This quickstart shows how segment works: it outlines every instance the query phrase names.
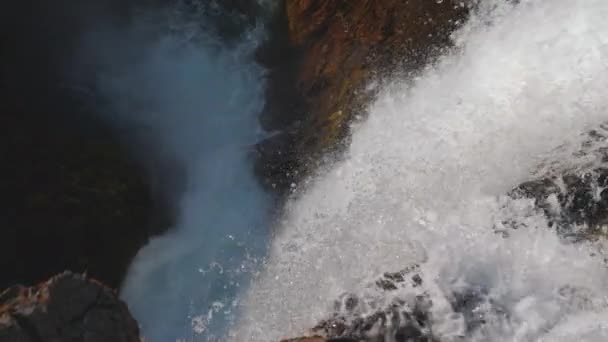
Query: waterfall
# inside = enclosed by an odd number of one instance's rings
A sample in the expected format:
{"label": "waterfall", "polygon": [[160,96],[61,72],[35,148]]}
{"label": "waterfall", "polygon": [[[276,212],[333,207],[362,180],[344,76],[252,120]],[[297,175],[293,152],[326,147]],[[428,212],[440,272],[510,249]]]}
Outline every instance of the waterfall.
{"label": "waterfall", "polygon": [[[264,255],[268,239],[267,222],[271,204],[271,197],[261,189],[253,173],[252,154],[255,143],[266,134],[258,126],[258,116],[263,107],[264,89],[264,70],[253,61],[254,50],[264,37],[262,23],[244,29],[241,35],[229,42],[212,30],[207,18],[211,14],[222,18],[224,24],[230,21],[229,14],[215,13],[223,8],[215,2],[178,1],[165,6],[144,6],[135,10],[133,20],[117,24],[101,23],[87,33],[81,60],[97,64],[97,75],[94,88],[106,109],[104,116],[118,126],[125,125],[150,131],[163,153],[184,164],[186,178],[184,191],[177,205],[177,221],[167,234],[153,239],[138,254],[132,264],[122,288],[121,294],[141,326],[143,334],[148,342],[221,340],[222,333],[236,314],[236,296],[247,284],[253,261]],[[151,151],[139,149],[135,151],[144,160]]]}
{"label": "waterfall", "polygon": [[[608,272],[594,244],[565,242],[549,226],[544,216],[531,210],[532,201],[504,196],[511,189],[529,178],[542,160],[566,160],[572,156],[556,146],[579,146],[581,133],[608,118],[606,90],[608,82],[608,2],[603,0],[525,0],[514,2],[487,0],[478,1],[473,15],[453,37],[455,47],[415,78],[390,80],[359,122],[353,123],[351,144],[341,159],[319,171],[300,196],[290,199],[273,240],[266,265],[242,300],[243,317],[230,329],[233,341],[277,341],[281,338],[299,336],[332,313],[334,301],[346,292],[383,302],[391,302],[386,293],[367,286],[385,272],[396,272],[417,263],[431,301],[433,332],[441,341],[603,341],[608,339],[606,290],[608,285]],[[450,296],[464,288],[477,288],[485,303],[479,309],[485,318],[483,328],[467,331],[463,316],[449,304]],[[526,227],[514,230],[505,238],[491,229],[512,218],[526,222]],[[405,290],[390,295],[407,297]]]}

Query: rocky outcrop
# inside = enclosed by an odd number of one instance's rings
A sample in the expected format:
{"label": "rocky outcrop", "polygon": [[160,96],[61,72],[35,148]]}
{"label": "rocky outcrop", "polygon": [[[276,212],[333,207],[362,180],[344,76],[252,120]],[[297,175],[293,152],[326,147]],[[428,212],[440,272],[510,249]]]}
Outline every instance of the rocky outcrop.
{"label": "rocky outcrop", "polygon": [[[550,161],[542,164],[533,179],[521,184],[511,192],[511,196],[535,199],[535,204],[546,216],[550,224],[562,235],[572,240],[593,239],[608,235],[608,124],[604,124],[585,134],[582,144],[566,160]],[[554,152],[561,153],[567,146],[562,146]]]}
{"label": "rocky outcrop", "polygon": [[83,276],[70,273],[64,273],[34,287],[27,288],[20,286],[13,286],[0,294],[0,342],[35,342],[58,341],[91,342],[141,342],[138,325],[130,314],[126,305],[118,299],[114,291],[95,281],[87,279]]}
{"label": "rocky outcrop", "polygon": [[[391,303],[383,304],[350,294],[346,294],[336,302],[334,314],[328,319],[320,323],[312,330],[330,338],[349,339],[353,341],[380,342],[387,340],[396,341],[435,341],[431,331],[429,311],[432,302],[426,293],[422,292],[409,298],[395,299]],[[403,271],[394,273],[387,273],[376,282],[375,286],[385,292],[395,291],[399,287],[410,287],[415,288],[421,286],[423,282],[417,271],[417,265]],[[366,311],[371,307],[380,307],[372,313]]]}
{"label": "rocky outcrop", "polygon": [[[280,341],[282,342],[328,342],[328,340],[320,336],[313,336],[311,337],[305,337],[293,339],[285,340]],[[343,341],[346,342],[348,341]]]}
{"label": "rocky outcrop", "polygon": [[366,86],[374,79],[394,70],[413,72],[437,55],[440,48],[450,44],[449,36],[468,13],[462,2],[417,0],[350,1],[346,0],[289,0],[284,2],[284,16],[280,16],[272,31],[277,33],[273,40],[258,53],[260,61],[270,69],[267,102],[261,121],[267,130],[282,132],[258,145],[260,155],[257,170],[268,185],[283,190],[289,189],[300,179],[322,162],[320,156],[339,150],[343,139],[348,136],[349,124],[374,95],[374,90]]}
{"label": "rocky outcrop", "polygon": [[[432,302],[424,287],[424,281],[418,265],[413,265],[398,272],[386,273],[373,284],[367,286],[376,294],[372,296],[359,296],[349,293],[345,294],[334,303],[334,310],[329,318],[321,322],[310,331],[314,334],[322,337],[312,337],[312,342],[316,338],[320,341],[363,342],[381,342],[385,341],[406,342],[439,342],[438,338],[433,334],[431,314]],[[485,323],[483,315],[476,312],[476,308],[486,300],[483,290],[472,288],[449,294],[448,299],[453,311],[458,314],[462,314],[468,332],[478,329]],[[404,290],[410,295],[404,296],[392,295],[398,290]],[[496,305],[496,310],[500,310],[500,306]],[[292,341],[309,341],[304,339]]]}

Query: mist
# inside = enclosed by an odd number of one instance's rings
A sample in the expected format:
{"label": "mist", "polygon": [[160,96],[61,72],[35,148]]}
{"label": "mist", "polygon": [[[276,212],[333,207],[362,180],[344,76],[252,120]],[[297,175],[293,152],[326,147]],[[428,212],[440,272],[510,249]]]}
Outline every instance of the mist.
{"label": "mist", "polygon": [[[173,202],[178,217],[167,233],[152,240],[135,258],[122,287],[121,294],[140,323],[147,342],[219,337],[236,315],[236,294],[246,286],[251,270],[246,265],[264,255],[268,239],[266,228],[272,197],[262,190],[253,174],[252,146],[265,135],[258,125],[258,116],[263,106],[264,70],[253,62],[253,52],[263,37],[263,26],[248,21],[237,36],[232,30],[230,40],[206,24],[207,7],[193,3],[135,8],[128,20],[98,20],[82,35],[77,58],[74,62],[75,89],[88,99],[103,119],[111,124],[132,148],[134,154],[148,166],[152,183]],[[171,175],[155,169],[157,157],[175,162],[183,172]]]}

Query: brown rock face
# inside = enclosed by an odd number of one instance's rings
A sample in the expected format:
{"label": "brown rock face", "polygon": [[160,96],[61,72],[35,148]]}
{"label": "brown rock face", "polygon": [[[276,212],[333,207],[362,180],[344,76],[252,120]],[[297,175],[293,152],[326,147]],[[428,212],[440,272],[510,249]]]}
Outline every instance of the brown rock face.
{"label": "brown rock face", "polygon": [[16,286],[0,293],[0,342],[15,342],[75,341],[90,342],[140,342],[139,329],[137,324],[130,314],[125,304],[117,298],[113,291],[99,283],[71,273],[64,273],[46,282],[30,288]]}
{"label": "brown rock face", "polygon": [[271,68],[268,92],[268,103],[262,121],[268,130],[280,129],[285,132],[260,145],[260,151],[264,165],[259,165],[258,170],[276,187],[285,188],[307,171],[313,168],[320,155],[335,149],[339,142],[348,135],[348,124],[353,118],[374,95],[372,91],[366,91],[364,87],[372,78],[394,70],[413,71],[427,63],[441,48],[449,44],[449,35],[467,15],[467,9],[460,2],[421,0],[363,0],[359,1],[337,0],[287,0],[285,6],[286,20],[277,24],[284,27],[274,31],[287,30],[287,35],[275,38],[283,48],[263,49],[260,60]]}

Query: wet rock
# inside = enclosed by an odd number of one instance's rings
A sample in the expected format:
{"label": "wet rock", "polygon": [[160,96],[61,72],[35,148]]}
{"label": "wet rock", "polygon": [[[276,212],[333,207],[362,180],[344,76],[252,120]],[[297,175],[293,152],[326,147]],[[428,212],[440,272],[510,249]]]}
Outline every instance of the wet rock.
{"label": "wet rock", "polygon": [[401,271],[392,273],[385,273],[376,283],[377,287],[387,291],[397,290],[402,284],[408,282],[410,286],[415,288],[419,286],[423,283],[422,279],[418,273],[419,269],[419,265],[414,265],[409,267],[408,267]]}
{"label": "wet rock", "polygon": [[447,297],[454,312],[460,314],[463,319],[465,331],[468,335],[472,334],[475,330],[482,329],[484,325],[488,322],[488,316],[491,316],[493,320],[499,319],[508,320],[511,316],[505,307],[488,296],[487,289],[481,286],[468,286],[468,287],[454,291]]}
{"label": "wet rock", "polygon": [[258,174],[270,185],[286,190],[321,163],[321,157],[339,151],[342,147],[341,143],[348,135],[349,125],[375,94],[375,90],[367,86],[372,80],[395,70],[413,72],[438,55],[441,48],[450,44],[449,35],[467,16],[467,8],[454,1],[402,0],[363,1],[333,0],[294,0],[284,2],[283,15],[278,17],[272,29],[275,37],[258,52],[259,60],[270,69],[266,105],[261,119],[263,126],[270,131],[280,130],[291,137],[270,138],[289,142],[280,153],[264,154],[258,161]]}
{"label": "wet rock", "polygon": [[280,342],[359,342],[355,339],[349,338],[333,338],[329,339],[319,336],[313,336],[311,337],[304,337],[293,339],[283,340]]}
{"label": "wet rock", "polygon": [[309,337],[305,337],[292,339],[283,340],[280,342],[327,342],[328,340],[320,336],[313,336]]}
{"label": "wet rock", "polygon": [[[434,332],[432,312],[433,304],[425,287],[424,277],[418,265],[413,265],[398,272],[386,273],[382,276],[365,291],[359,294],[345,293],[335,302],[332,314],[313,328],[312,333],[332,341],[380,342],[386,341],[405,342],[436,342],[441,341]],[[446,302],[450,304],[453,314],[462,320],[463,334],[471,335],[488,323],[488,315],[492,320],[501,319],[507,320],[511,317],[504,306],[491,299],[486,289],[479,286],[470,285],[463,287],[454,285],[449,292],[444,293]]]}
{"label": "wet rock", "polygon": [[115,292],[98,282],[87,279],[83,276],[70,273],[64,273],[31,288],[16,286],[0,293],[0,342],[37,342],[56,341],[109,342],[141,342],[138,325],[130,314],[126,305],[118,299]]}
{"label": "wet rock", "polygon": [[608,227],[608,166],[608,125],[601,125],[598,129],[588,132],[579,149],[572,153],[571,158],[564,163],[560,161],[547,162],[542,165],[535,179],[522,183],[509,194],[514,197],[534,199],[536,206],[545,214],[551,225],[555,227],[560,233],[575,240],[593,238],[606,235]]}
{"label": "wet rock", "polygon": [[[436,341],[432,334],[430,315],[431,300],[421,287],[423,283],[417,264],[398,272],[386,273],[371,286],[372,291],[376,291],[375,295],[369,296],[346,293],[335,302],[333,314],[313,328],[313,332],[332,340],[378,342],[387,340],[394,341]],[[399,289],[415,290],[405,297],[396,296],[388,302],[383,301],[388,297],[387,292],[397,291]]]}
{"label": "wet rock", "polygon": [[151,236],[162,232],[170,226],[171,212],[158,195],[154,194],[145,171],[111,132],[98,122],[74,115],[57,115],[53,117],[26,112],[9,112],[0,121],[3,143],[0,148],[3,161],[0,170],[0,235],[3,242],[0,251],[0,290],[15,283],[35,283],[67,269],[79,272],[88,270],[91,275],[114,287],[118,287],[132,258]]}
{"label": "wet rock", "polygon": [[387,307],[366,315],[356,314],[352,316],[338,314],[318,324],[313,330],[334,339],[349,339],[357,341],[376,342],[388,340],[399,341],[435,341],[430,325],[429,309],[432,304],[428,296],[420,295],[411,300],[396,300]]}

